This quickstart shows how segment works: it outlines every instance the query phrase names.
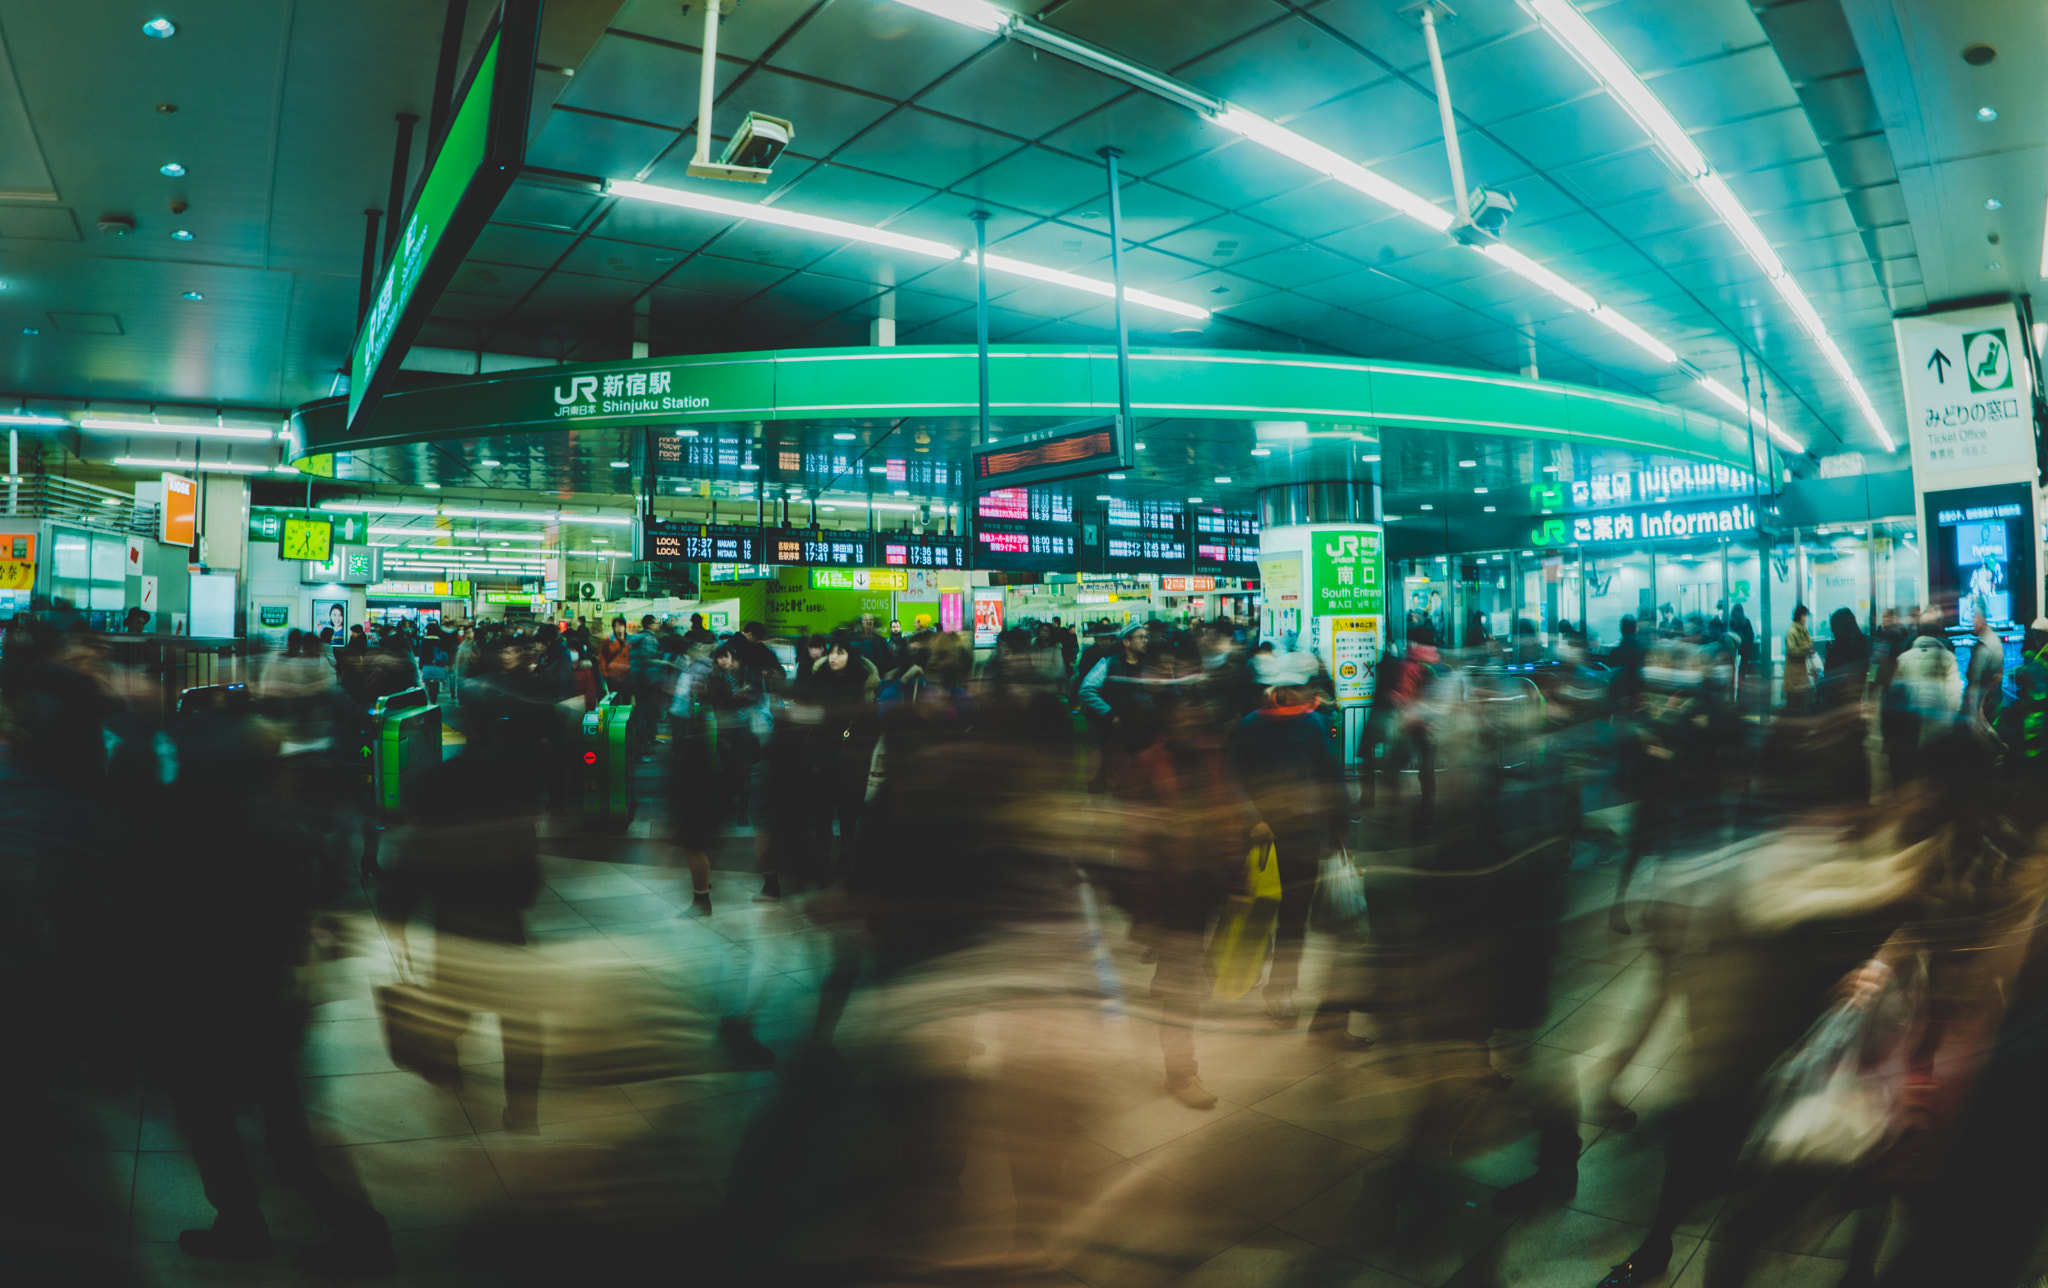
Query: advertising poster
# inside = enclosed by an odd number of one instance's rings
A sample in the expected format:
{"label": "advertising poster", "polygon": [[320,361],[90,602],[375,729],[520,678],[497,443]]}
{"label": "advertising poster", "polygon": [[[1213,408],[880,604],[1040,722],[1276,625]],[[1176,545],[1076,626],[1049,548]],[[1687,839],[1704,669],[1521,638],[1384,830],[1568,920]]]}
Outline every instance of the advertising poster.
{"label": "advertising poster", "polygon": [[1329,664],[1339,707],[1364,707],[1371,702],[1382,637],[1382,619],[1378,614],[1330,618]]}
{"label": "advertising poster", "polygon": [[348,605],[346,600],[313,600],[313,630],[316,634],[332,629],[332,643],[346,643],[348,624]]}
{"label": "advertising poster", "polygon": [[29,534],[0,534],[0,590],[29,592],[33,590],[36,570],[35,551],[36,536]]}
{"label": "advertising poster", "polygon": [[1257,560],[1261,593],[1268,604],[1278,607],[1300,607],[1302,595],[1302,581],[1301,558],[1297,552],[1273,555],[1263,555]]}
{"label": "advertising poster", "polygon": [[939,607],[940,630],[955,634],[965,628],[965,594],[961,591],[945,591],[940,594]]}
{"label": "advertising poster", "polygon": [[1004,591],[1000,588],[977,588],[974,592],[974,643],[976,648],[993,648],[1004,627]]}
{"label": "advertising poster", "polygon": [[196,543],[196,486],[193,479],[165,472],[161,477],[161,493],[159,542],[190,547]]}

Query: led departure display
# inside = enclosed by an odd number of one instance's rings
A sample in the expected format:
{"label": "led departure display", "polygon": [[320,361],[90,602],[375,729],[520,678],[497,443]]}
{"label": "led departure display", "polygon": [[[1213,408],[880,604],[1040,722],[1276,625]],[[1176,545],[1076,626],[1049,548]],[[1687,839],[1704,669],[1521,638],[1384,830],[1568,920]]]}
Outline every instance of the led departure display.
{"label": "led departure display", "polygon": [[1195,566],[1233,576],[1256,578],[1260,528],[1255,512],[1214,507],[1195,507],[1192,517]]}
{"label": "led departure display", "polygon": [[784,565],[845,568],[867,568],[871,563],[868,533],[825,530],[778,530],[768,530],[765,539],[765,563]]}
{"label": "led departure display", "polygon": [[1026,571],[1069,571],[1075,566],[1079,549],[1080,526],[1075,519],[1073,500],[1063,493],[1040,489],[998,489],[976,497],[973,564],[980,569]]}
{"label": "led departure display", "polygon": [[1003,438],[976,449],[973,458],[976,486],[999,486],[1073,478],[1122,468],[1128,464],[1120,450],[1116,417],[1106,417]]}
{"label": "led departure display", "polygon": [[879,534],[874,538],[877,566],[914,569],[963,570],[967,567],[965,537],[933,534]]}

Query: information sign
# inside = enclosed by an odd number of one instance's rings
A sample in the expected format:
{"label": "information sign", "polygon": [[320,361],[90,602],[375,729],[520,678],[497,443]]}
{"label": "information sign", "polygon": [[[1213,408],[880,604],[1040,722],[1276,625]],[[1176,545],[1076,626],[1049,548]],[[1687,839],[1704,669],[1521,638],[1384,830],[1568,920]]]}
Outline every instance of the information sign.
{"label": "information sign", "polygon": [[811,569],[810,584],[813,589],[829,589],[904,592],[909,588],[910,575],[907,569],[843,569],[827,567]]}
{"label": "information sign", "polygon": [[1383,611],[1382,534],[1378,529],[1339,530],[1323,529],[1309,533],[1312,558],[1312,590],[1315,616],[1377,614]]}

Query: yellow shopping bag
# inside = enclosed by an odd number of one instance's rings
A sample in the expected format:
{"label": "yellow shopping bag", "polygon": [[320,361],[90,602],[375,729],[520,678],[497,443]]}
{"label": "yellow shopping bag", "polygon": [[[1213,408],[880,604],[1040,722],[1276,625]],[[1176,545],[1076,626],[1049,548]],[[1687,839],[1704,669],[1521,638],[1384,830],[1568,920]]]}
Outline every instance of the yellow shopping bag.
{"label": "yellow shopping bag", "polygon": [[1219,917],[1209,944],[1207,962],[1214,997],[1226,1000],[1240,998],[1256,986],[1263,975],[1275,934],[1282,890],[1273,846],[1269,843],[1252,847],[1246,859],[1246,893],[1232,897]]}
{"label": "yellow shopping bag", "polygon": [[1277,867],[1277,860],[1273,844],[1269,842],[1262,845],[1254,845],[1247,854],[1245,891],[1254,900],[1278,900],[1282,898],[1283,889]]}

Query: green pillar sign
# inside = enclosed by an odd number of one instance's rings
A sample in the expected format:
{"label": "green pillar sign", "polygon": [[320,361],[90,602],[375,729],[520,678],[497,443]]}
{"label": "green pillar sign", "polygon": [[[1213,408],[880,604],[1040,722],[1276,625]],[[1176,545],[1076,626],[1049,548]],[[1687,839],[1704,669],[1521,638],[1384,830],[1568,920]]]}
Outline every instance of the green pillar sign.
{"label": "green pillar sign", "polygon": [[1315,617],[1382,613],[1384,603],[1382,533],[1374,528],[1353,531],[1319,530],[1311,534],[1313,609]]}

